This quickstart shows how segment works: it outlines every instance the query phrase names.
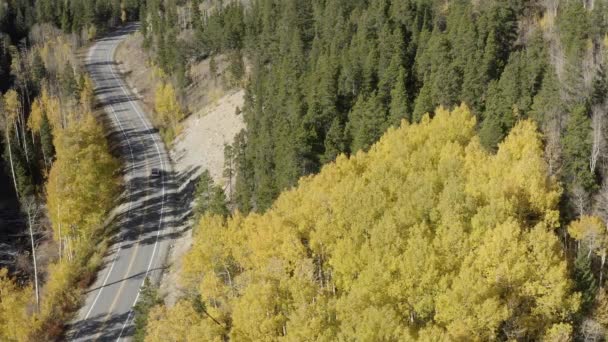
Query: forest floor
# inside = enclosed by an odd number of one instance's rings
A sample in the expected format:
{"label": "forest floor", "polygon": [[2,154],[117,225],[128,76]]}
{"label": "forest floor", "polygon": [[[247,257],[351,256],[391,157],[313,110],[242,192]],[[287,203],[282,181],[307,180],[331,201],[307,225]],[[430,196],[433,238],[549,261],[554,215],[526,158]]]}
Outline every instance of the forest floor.
{"label": "forest floor", "polygon": [[[168,305],[172,305],[179,297],[181,293],[178,283],[178,277],[182,257],[190,248],[192,241],[192,227],[194,223],[189,214],[193,204],[195,186],[199,176],[204,170],[208,170],[216,183],[227,187],[223,176],[224,160],[224,145],[232,143],[236,135],[245,127],[242,115],[237,114],[244,103],[244,90],[239,88],[227,89],[223,78],[227,64],[224,57],[217,57],[217,74],[213,75],[208,60],[192,63],[189,72],[190,84],[181,95],[182,104],[190,115],[181,124],[180,133],[169,148],[174,167],[178,198],[175,205],[185,208],[174,229],[181,234],[171,249],[167,262],[168,269],[162,279],[160,289]],[[151,112],[154,107],[154,95],[156,87],[161,78],[155,70],[142,46],[143,38],[140,33],[135,33],[121,43],[115,57],[127,81],[144,103],[147,112]]]}

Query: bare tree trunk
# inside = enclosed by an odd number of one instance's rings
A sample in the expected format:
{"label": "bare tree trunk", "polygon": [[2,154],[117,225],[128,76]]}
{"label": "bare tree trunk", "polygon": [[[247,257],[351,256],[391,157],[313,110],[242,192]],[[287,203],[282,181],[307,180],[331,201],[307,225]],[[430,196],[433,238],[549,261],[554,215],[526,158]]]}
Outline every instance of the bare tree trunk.
{"label": "bare tree trunk", "polygon": [[593,131],[592,149],[590,159],[590,170],[593,174],[595,172],[597,163],[602,152],[604,146],[603,135],[603,114],[601,108],[598,106],[594,106],[592,113],[592,133]]}
{"label": "bare tree trunk", "polygon": [[45,169],[45,171],[48,171],[49,167],[49,161],[48,161],[44,147],[43,148],[41,144],[41,149],[44,163]]}
{"label": "bare tree trunk", "polygon": [[232,290],[233,287],[231,274],[226,264],[224,262],[224,267],[227,274],[228,278],[229,285]]}
{"label": "bare tree trunk", "polygon": [[60,261],[62,261],[63,254],[63,250],[62,245],[63,240],[61,232],[62,223],[60,221],[58,226],[59,234],[59,239],[58,237],[59,245],[59,253]]}
{"label": "bare tree trunk", "polygon": [[37,310],[39,311],[39,287],[37,266],[36,253],[33,229],[37,214],[37,206],[36,201],[34,197],[28,197],[26,205],[26,209],[28,218],[28,222],[31,244],[33,264],[34,268],[34,275],[35,293]]}
{"label": "bare tree trunk", "polygon": [[16,177],[14,168],[14,164],[13,160],[10,136],[7,128],[6,133],[6,142],[8,146],[9,154],[9,161],[11,169],[12,176],[15,189],[15,191],[17,199],[19,199],[19,194],[18,187],[16,181]]}
{"label": "bare tree trunk", "polygon": [[601,259],[600,276],[599,280],[599,284],[598,288],[601,289],[602,287],[603,274],[603,270],[605,262],[606,256],[606,252],[604,249],[602,252]]}
{"label": "bare tree trunk", "polygon": [[30,164],[26,138],[27,136],[25,132],[25,127],[26,123],[25,122],[24,109],[25,107],[23,103],[22,103],[19,110],[19,124],[16,125],[21,127],[21,142],[25,155],[28,166],[28,168]]}

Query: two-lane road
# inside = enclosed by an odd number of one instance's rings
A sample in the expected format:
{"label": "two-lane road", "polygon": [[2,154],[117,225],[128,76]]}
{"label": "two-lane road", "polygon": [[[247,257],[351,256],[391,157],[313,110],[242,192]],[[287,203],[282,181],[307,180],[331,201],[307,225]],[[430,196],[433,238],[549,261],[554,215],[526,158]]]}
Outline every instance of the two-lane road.
{"label": "two-lane road", "polygon": [[[117,217],[113,223],[119,227],[119,233],[95,281],[86,292],[86,299],[76,318],[69,327],[66,339],[70,341],[115,341],[127,339],[133,334],[133,307],[138,298],[140,289],[146,277],[158,282],[165,256],[172,239],[170,224],[171,165],[164,146],[142,108],[121,77],[114,60],[114,54],[118,44],[136,27],[132,25],[98,41],[89,50],[86,66],[94,83],[98,102],[103,108],[112,127],[111,140],[118,144],[124,167],[125,192]],[[162,172],[157,176],[151,174],[151,169],[158,169]]]}

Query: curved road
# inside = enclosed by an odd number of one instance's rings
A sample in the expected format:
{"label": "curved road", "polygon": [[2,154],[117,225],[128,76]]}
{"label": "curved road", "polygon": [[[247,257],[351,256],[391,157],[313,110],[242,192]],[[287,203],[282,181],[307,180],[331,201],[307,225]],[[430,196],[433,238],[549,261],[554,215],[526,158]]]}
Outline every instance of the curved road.
{"label": "curved road", "polygon": [[[97,41],[90,49],[85,65],[95,85],[95,91],[98,102],[103,108],[111,125],[110,141],[115,144],[123,160],[125,189],[117,214],[111,223],[117,226],[118,234],[95,281],[86,292],[86,299],[76,318],[70,325],[65,339],[71,341],[109,341],[128,340],[133,333],[133,307],[138,298],[140,289],[147,276],[153,281],[159,280],[166,253],[173,237],[170,222],[171,211],[169,205],[172,169],[164,145],[137,100],[132,94],[121,77],[114,61],[114,54],[118,44],[137,26],[131,25]],[[161,170],[160,176],[153,177],[150,172],[154,168]]]}

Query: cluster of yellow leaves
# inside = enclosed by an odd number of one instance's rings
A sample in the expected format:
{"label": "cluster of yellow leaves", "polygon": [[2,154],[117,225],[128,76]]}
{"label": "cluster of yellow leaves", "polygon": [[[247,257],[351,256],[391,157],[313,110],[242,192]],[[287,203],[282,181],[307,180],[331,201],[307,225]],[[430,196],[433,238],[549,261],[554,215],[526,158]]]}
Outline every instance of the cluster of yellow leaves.
{"label": "cluster of yellow leaves", "polygon": [[46,67],[50,72],[61,73],[66,64],[66,61],[70,61],[74,65],[76,64],[74,58],[75,55],[73,46],[67,40],[67,38],[62,35],[49,34],[49,38],[45,39],[40,48],[40,54]]}
{"label": "cluster of yellow leaves", "polygon": [[165,127],[174,127],[184,118],[184,114],[178,102],[175,90],[172,84],[163,82],[158,85],[155,92],[155,110],[161,125]]}
{"label": "cluster of yellow leaves", "polygon": [[568,226],[568,232],[575,240],[583,242],[590,252],[595,252],[600,256],[605,255],[608,249],[608,232],[605,225],[600,218],[593,216],[583,216]]}
{"label": "cluster of yellow leaves", "polygon": [[95,262],[88,258],[96,252],[104,218],[112,206],[119,189],[119,185],[116,175],[120,164],[109,152],[109,148],[102,127],[90,111],[93,85],[88,78],[84,78],[81,94],[81,112],[62,116],[59,100],[50,95],[44,87],[41,96],[34,101],[28,125],[34,132],[39,131],[43,116],[47,116],[51,125],[56,158],[49,172],[46,186],[47,206],[52,225],[54,239],[59,241],[60,251],[63,257],[59,262],[49,265],[47,270],[48,278],[44,286],[40,310],[33,315],[34,319],[29,321],[25,320],[22,324],[30,324],[26,330],[30,337],[17,338],[18,341],[26,341],[34,336],[38,338],[54,338],[63,330],[62,324],[69,319],[68,315],[78,304],[79,296],[78,281],[92,271],[91,264]]}
{"label": "cluster of yellow leaves", "polygon": [[5,115],[7,119],[6,124],[10,126],[12,124],[18,119],[21,107],[21,102],[19,98],[19,94],[13,89],[11,89],[4,94],[4,107]]}
{"label": "cluster of yellow leaves", "polygon": [[160,129],[161,136],[166,144],[170,144],[179,133],[180,131],[180,122],[184,119],[185,114],[178,101],[175,89],[170,82],[161,81],[158,85],[155,92],[155,111],[156,115],[154,118],[155,123]]}
{"label": "cluster of yellow leaves", "polygon": [[200,341],[213,342],[222,342],[221,336],[222,328],[210,320],[201,320],[201,313],[197,312],[191,303],[187,301],[179,301],[175,306],[168,308],[161,306],[154,307],[149,314],[149,320],[156,321],[162,321],[167,324],[150,326],[146,340],[150,342],[180,341],[187,342],[196,342]]}
{"label": "cluster of yellow leaves", "polygon": [[206,314],[197,314],[193,321],[191,312],[180,306],[170,309],[172,314],[157,314],[149,320],[149,341],[171,340],[162,329],[187,316],[189,325],[214,324],[209,315],[219,321],[216,338],[227,337],[239,341],[314,340],[325,341],[346,340],[369,341],[392,340],[492,340],[502,336],[514,339],[542,340],[569,336],[572,330],[568,322],[579,305],[579,295],[574,293],[554,229],[558,226],[557,205],[562,191],[555,181],[547,176],[540,137],[532,121],[519,122],[494,156],[483,149],[475,133],[475,120],[466,106],[462,106],[450,112],[440,108],[432,120],[427,116],[418,124],[392,129],[367,153],[361,152],[349,159],[342,156],[316,176],[302,179],[297,189],[284,193],[267,213],[243,217],[238,214],[227,220],[205,216],[198,227],[193,247],[183,261],[182,284],[206,304]]}
{"label": "cluster of yellow leaves", "polygon": [[[63,258],[58,262],[50,265],[46,271],[47,277],[39,310],[32,304],[33,292],[31,286],[20,288],[6,274],[6,269],[0,269],[0,341],[23,341],[52,339],[61,333],[65,321],[69,319],[68,315],[78,303],[79,293],[77,282],[91,272],[99,259],[89,258],[99,252],[99,238],[104,218],[112,206],[120,186],[116,176],[119,166],[118,161],[112,157],[102,127],[90,111],[93,97],[93,85],[89,78],[85,76],[81,89],[81,112],[63,116],[59,100],[49,94],[47,88],[43,86],[41,95],[33,101],[31,112],[27,124],[33,133],[39,133],[45,115],[49,120],[52,130],[56,158],[49,172],[46,187],[48,213],[52,221],[53,237],[58,241]],[[4,99],[9,128],[19,117],[20,103],[16,92],[8,91]]]}
{"label": "cluster of yellow leaves", "polygon": [[112,207],[113,201],[118,190],[118,184],[115,176],[119,166],[117,160],[110,155],[108,146],[101,126],[90,112],[85,112],[79,120],[71,120],[65,129],[54,129],[54,144],[56,151],[56,159],[50,171],[46,188],[48,207],[56,239],[68,237],[72,239],[81,238],[88,240],[97,232],[108,210]]}
{"label": "cluster of yellow leaves", "polygon": [[39,133],[40,131],[44,115],[48,118],[51,125],[54,129],[61,127],[61,117],[60,102],[56,97],[50,96],[47,88],[43,86],[41,95],[33,101],[31,110],[27,125],[30,130],[34,133]]}
{"label": "cluster of yellow leaves", "polygon": [[0,269],[0,341],[23,341],[27,340],[30,331],[32,327],[33,322],[29,311],[33,310],[35,304],[32,297],[33,290],[30,286],[22,288],[18,287],[14,280],[8,277],[6,269]]}
{"label": "cluster of yellow leaves", "polygon": [[159,66],[152,62],[148,62],[148,66],[152,71],[153,74],[156,79],[160,79],[163,80],[167,78],[167,74],[163,71],[163,69],[159,67]]}

